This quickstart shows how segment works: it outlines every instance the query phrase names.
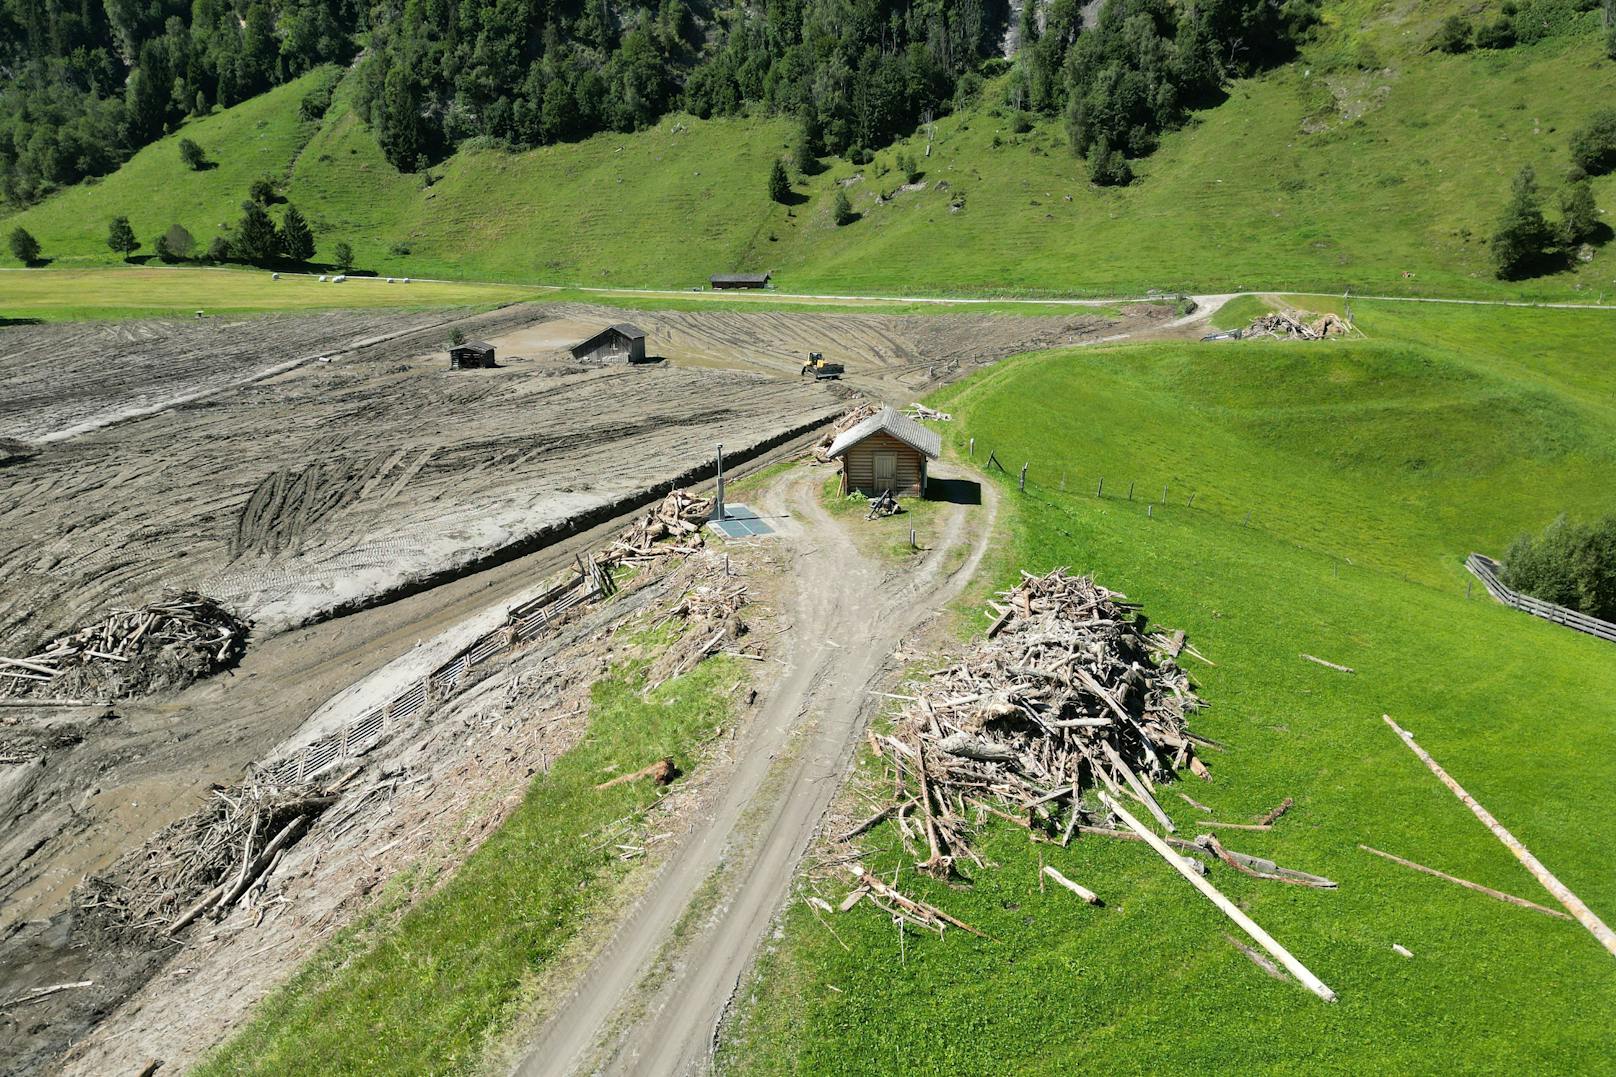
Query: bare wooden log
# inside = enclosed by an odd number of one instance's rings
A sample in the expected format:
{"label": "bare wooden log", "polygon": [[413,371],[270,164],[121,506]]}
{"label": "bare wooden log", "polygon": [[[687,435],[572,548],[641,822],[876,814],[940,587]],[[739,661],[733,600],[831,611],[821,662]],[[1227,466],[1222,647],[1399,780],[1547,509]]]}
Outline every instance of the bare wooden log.
{"label": "bare wooden log", "polygon": [[1300,656],[1304,659],[1337,671],[1351,674],[1355,672],[1352,668],[1329,661],[1303,652]]}
{"label": "bare wooden log", "polygon": [[1567,920],[1574,919],[1568,913],[1533,902],[1435,869],[1360,843],[1358,847],[1365,851],[1414,870],[1489,896],[1501,901],[1539,912],[1549,916]]}
{"label": "bare wooden log", "polygon": [[1065,876],[1052,866],[1046,864],[1041,871],[1058,884],[1067,889],[1089,904],[1095,906],[1103,906],[1103,902],[1096,894]]}
{"label": "bare wooden log", "polygon": [[1195,871],[1183,858],[1179,856],[1159,837],[1145,828],[1113,798],[1101,791],[1098,796],[1124,824],[1137,833],[1163,858],[1281,964],[1308,989],[1327,1002],[1336,1002],[1336,994],[1244,912]]}
{"label": "bare wooden log", "polygon": [[1612,955],[1616,957],[1616,934],[1573,892],[1556,877],[1488,811],[1459,785],[1414,739],[1412,734],[1403,729],[1388,715],[1383,715],[1383,719],[1409,748],[1438,778],[1516,857],[1532,874]]}

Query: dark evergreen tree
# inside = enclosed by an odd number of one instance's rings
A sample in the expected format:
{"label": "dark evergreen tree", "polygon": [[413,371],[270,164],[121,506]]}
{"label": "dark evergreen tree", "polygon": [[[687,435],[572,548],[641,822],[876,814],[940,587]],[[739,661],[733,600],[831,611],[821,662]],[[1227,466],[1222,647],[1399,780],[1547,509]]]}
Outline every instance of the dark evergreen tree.
{"label": "dark evergreen tree", "polygon": [[1601,224],[1592,186],[1588,177],[1584,174],[1579,178],[1571,180],[1561,192],[1560,200],[1561,216],[1560,230],[1563,242],[1567,247],[1587,242],[1596,236]]}
{"label": "dark evergreen tree", "polygon": [[1511,197],[1490,241],[1490,249],[1497,275],[1503,279],[1515,279],[1537,270],[1554,244],[1554,233],[1543,215],[1533,168],[1526,166],[1513,181]]}
{"label": "dark evergreen tree", "polygon": [[9,233],[8,239],[9,247],[14,258],[26,265],[31,266],[39,261],[42,253],[41,246],[34,236],[19,225]]}
{"label": "dark evergreen tree", "polygon": [[853,209],[844,189],[838,186],[833,206],[833,216],[835,223],[840,226],[853,222],[855,216]]}
{"label": "dark evergreen tree", "polygon": [[279,233],[264,206],[257,202],[249,200],[243,204],[243,216],[236,229],[234,237],[230,244],[230,252],[234,257],[246,262],[259,265],[268,264],[278,259],[281,253]]}
{"label": "dark evergreen tree", "polygon": [[1616,108],[1607,108],[1594,113],[1583,127],[1574,132],[1570,140],[1571,155],[1574,163],[1590,175],[1603,175],[1616,169]]}
{"label": "dark evergreen tree", "polygon": [[287,258],[297,262],[306,262],[313,258],[315,246],[312,230],[303,215],[293,206],[289,204],[285,212],[279,238],[280,253]]}
{"label": "dark evergreen tree", "polygon": [[776,158],[772,164],[768,185],[769,196],[772,201],[783,204],[788,202],[791,194],[790,183],[784,165],[780,159]]}

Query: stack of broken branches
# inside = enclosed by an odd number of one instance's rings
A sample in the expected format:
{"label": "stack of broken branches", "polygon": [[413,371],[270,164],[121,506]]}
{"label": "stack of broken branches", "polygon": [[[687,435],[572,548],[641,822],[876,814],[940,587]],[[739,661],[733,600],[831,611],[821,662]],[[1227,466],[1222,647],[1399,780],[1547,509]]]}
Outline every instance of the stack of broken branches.
{"label": "stack of broken branches", "polygon": [[166,827],[139,849],[123,855],[103,872],[86,878],[73,893],[73,906],[108,936],[155,938],[175,934],[202,916],[220,919],[261,890],[286,853],[326,808],[337,801],[340,790],[358,770],[324,786],[305,783],[281,786],[254,781],[231,788],[214,787],[204,807]]}
{"label": "stack of broken branches", "polygon": [[650,688],[654,688],[687,672],[707,657],[720,651],[729,651],[745,657],[758,657],[735,650],[736,642],[748,631],[739,614],[747,599],[747,585],[739,580],[725,578],[722,582],[698,584],[685,593],[659,624],[677,618],[684,621],[683,631],[677,640],[658,656],[648,675],[647,682]]}
{"label": "stack of broken branches", "polygon": [[822,463],[829,462],[829,452],[836,438],[859,423],[876,414],[880,409],[873,403],[866,402],[849,409],[836,419],[829,429],[815,445],[812,451],[814,458]]}
{"label": "stack of broken branches", "polygon": [[[702,526],[712,515],[714,504],[712,500],[683,490],[673,490],[654,508],[643,514],[602,553],[600,560],[603,564],[647,562],[671,553],[692,554],[703,545]],[[664,544],[663,539],[673,540]]]}
{"label": "stack of broken branches", "polygon": [[53,698],[71,697],[124,698],[148,692],[177,688],[236,664],[244,654],[251,625],[211,598],[188,590],[134,610],[117,609],[101,620],[49,640],[25,658],[0,657],[0,695],[34,695]]}
{"label": "stack of broken branches", "polygon": [[1306,340],[1319,340],[1334,336],[1342,336],[1349,333],[1351,326],[1339,316],[1329,311],[1309,324],[1289,314],[1277,311],[1262,316],[1254,320],[1244,335],[1249,337],[1266,335],[1276,337]]}
{"label": "stack of broken branches", "polygon": [[1168,832],[1174,827],[1155,799],[1154,786],[1182,767],[1209,778],[1196,753],[1196,743],[1210,744],[1187,729],[1186,715],[1203,705],[1174,657],[1183,647],[1182,635],[1146,635],[1133,605],[1089,579],[1058,569],[1039,577],[1028,574],[993,607],[997,616],[986,637],[959,662],[936,673],[906,705],[891,734],[872,738],[878,750],[898,771],[899,796],[875,822],[891,817],[910,841],[917,832],[928,856],[918,867],[938,877],[950,875],[959,861],[983,862],[971,846],[972,819],[1003,818],[1042,838],[1064,842],[1109,814],[1084,804],[1083,792],[1093,786],[1140,802]]}

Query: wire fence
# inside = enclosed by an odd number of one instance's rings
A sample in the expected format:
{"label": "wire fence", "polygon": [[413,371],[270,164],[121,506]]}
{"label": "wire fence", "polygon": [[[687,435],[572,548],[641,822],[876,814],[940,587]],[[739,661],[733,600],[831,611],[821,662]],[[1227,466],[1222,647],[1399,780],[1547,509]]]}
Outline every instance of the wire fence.
{"label": "wire fence", "polygon": [[1483,555],[1472,553],[1465,562],[1465,567],[1481,581],[1488,592],[1501,602],[1511,607],[1611,642],[1616,642],[1616,625],[1555,604],[1542,601],[1509,588],[1498,577],[1499,564]]}
{"label": "wire fence", "polygon": [[258,768],[261,778],[279,785],[307,781],[344,759],[360,756],[378,745],[401,723],[411,718],[431,701],[443,699],[466,680],[475,667],[500,654],[543,635],[569,610],[612,592],[611,576],[591,559],[580,562],[578,575],[563,581],[537,597],[510,610],[505,624],[481,637],[406,690],[333,733],[312,742],[288,756]]}

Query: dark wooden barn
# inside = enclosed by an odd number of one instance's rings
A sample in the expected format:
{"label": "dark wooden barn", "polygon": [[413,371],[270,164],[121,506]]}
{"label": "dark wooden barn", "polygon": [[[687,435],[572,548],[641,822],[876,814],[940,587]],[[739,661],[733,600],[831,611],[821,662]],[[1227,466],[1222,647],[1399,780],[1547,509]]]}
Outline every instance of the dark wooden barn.
{"label": "dark wooden barn", "polygon": [[738,273],[713,275],[710,279],[711,287],[715,289],[735,289],[739,288],[754,289],[761,289],[767,287],[771,277],[770,273]]}
{"label": "dark wooden barn", "polygon": [[889,407],[884,407],[881,411],[846,431],[833,442],[828,454],[829,459],[841,461],[841,488],[844,495],[855,491],[872,497],[889,491],[897,496],[923,496],[926,489],[928,460],[939,459],[941,447],[941,436]]}
{"label": "dark wooden barn", "polygon": [[602,362],[623,361],[637,363],[646,361],[645,343],[646,335],[644,331],[629,323],[619,323],[608,327],[590,338],[572,347],[571,354],[577,360]]}
{"label": "dark wooden barn", "polygon": [[449,350],[451,370],[466,369],[495,368],[495,349],[486,342],[474,340],[451,346]]}

